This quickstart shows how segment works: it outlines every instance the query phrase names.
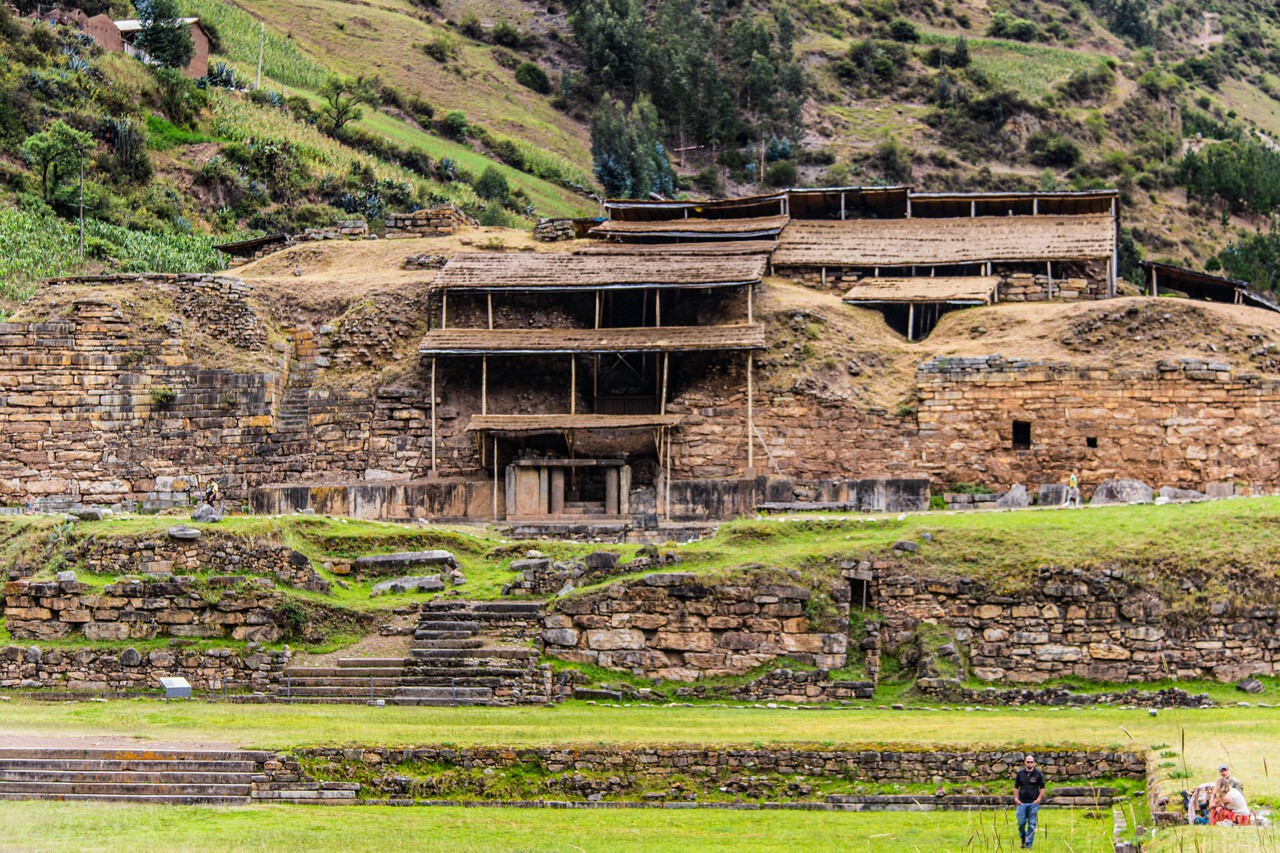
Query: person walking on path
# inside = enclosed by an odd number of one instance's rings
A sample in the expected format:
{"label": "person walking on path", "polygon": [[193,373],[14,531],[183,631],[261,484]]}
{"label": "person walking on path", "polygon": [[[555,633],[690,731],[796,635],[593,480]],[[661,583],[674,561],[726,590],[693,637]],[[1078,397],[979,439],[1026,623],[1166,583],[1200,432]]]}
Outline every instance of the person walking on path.
{"label": "person walking on path", "polygon": [[1017,824],[1022,848],[1027,850],[1032,847],[1037,826],[1038,812],[1045,788],[1045,779],[1043,773],[1037,766],[1033,755],[1027,754],[1024,759],[1024,767],[1018,770],[1015,779],[1015,796]]}
{"label": "person walking on path", "polygon": [[1076,473],[1072,472],[1068,479],[1066,495],[1064,506],[1074,506],[1078,508],[1081,506],[1081,497],[1079,487],[1079,481]]}

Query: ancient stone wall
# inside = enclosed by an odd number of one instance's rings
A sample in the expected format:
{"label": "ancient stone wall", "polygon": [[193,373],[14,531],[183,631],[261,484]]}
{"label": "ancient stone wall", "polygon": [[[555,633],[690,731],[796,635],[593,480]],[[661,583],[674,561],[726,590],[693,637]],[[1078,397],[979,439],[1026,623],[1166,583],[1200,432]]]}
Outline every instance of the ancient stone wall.
{"label": "ancient stone wall", "polygon": [[547,615],[542,636],[547,654],[569,661],[630,670],[649,676],[690,682],[701,676],[737,675],[784,655],[827,670],[844,667],[848,640],[844,627],[848,611],[847,602],[830,601],[830,613],[812,617],[815,592],[765,575],[743,577],[732,583],[717,584],[688,573],[657,573],[634,582],[613,584],[601,592],[563,598],[554,603],[555,612]]}
{"label": "ancient stone wall", "polygon": [[283,544],[258,542],[241,537],[203,531],[201,537],[195,541],[174,539],[162,534],[150,537],[118,537],[92,538],[76,549],[70,561],[78,565],[82,560],[86,569],[93,574],[104,575],[219,573],[242,573],[275,577],[285,584],[298,588],[328,593],[329,585],[315,570],[306,556]]}
{"label": "ancient stone wall", "polygon": [[385,217],[385,237],[390,238],[426,237],[447,236],[453,234],[463,225],[477,225],[476,221],[461,211],[451,206],[441,206],[408,213],[388,213]]}
{"label": "ancient stone wall", "polygon": [[[881,745],[833,747],[767,747],[611,746],[596,745],[579,747],[416,747],[411,749],[311,747],[293,751],[296,757],[334,762],[358,761],[367,766],[390,766],[403,761],[415,761],[428,765],[490,768],[496,770],[530,764],[552,773],[579,771],[623,774],[717,776],[726,773],[774,773],[846,778],[876,783],[981,782],[1011,779],[1023,760],[1023,751],[984,749],[965,751],[919,750],[885,750]],[[1146,755],[1134,751],[1037,749],[1035,756],[1048,781],[1121,778],[1146,779]]]}
{"label": "ancient stone wall", "polygon": [[76,692],[125,691],[160,688],[160,677],[184,676],[196,690],[225,686],[230,689],[247,687],[257,690],[269,690],[289,663],[290,653],[258,651],[238,654],[229,649],[193,650],[177,647],[141,653],[132,649],[50,649],[10,646],[0,649],[0,688],[53,688]]}
{"label": "ancient stone wall", "polygon": [[1089,573],[1068,569],[1044,569],[1028,590],[1004,596],[975,582],[919,579],[890,564],[878,564],[872,583],[871,604],[883,615],[889,642],[928,619],[950,628],[967,655],[971,673],[983,681],[1026,684],[1067,677],[1118,683],[1159,680],[1164,678],[1235,680],[1257,673],[1273,674],[1280,670],[1280,611],[1273,607],[1240,605],[1225,601],[1198,608],[1193,616],[1175,611],[1152,589],[1108,568]]}
{"label": "ancient stone wall", "polygon": [[273,643],[282,636],[283,617],[279,609],[283,597],[268,580],[228,576],[210,578],[201,584],[188,577],[139,581],[127,580],[105,586],[100,590],[81,582],[34,582],[23,580],[9,582],[4,586],[6,627],[12,636],[33,639],[57,639],[79,634],[90,640],[146,639],[155,637],[220,638]]}
{"label": "ancient stone wall", "polygon": [[[1027,272],[1028,264],[1004,265],[994,263],[992,274],[999,278],[995,301],[1008,302],[1079,301],[1109,298],[1109,277],[1105,262],[1054,263],[1053,277],[1041,263],[1037,272]],[[874,271],[863,267],[815,267],[778,267],[774,273],[812,287],[836,289],[843,293],[865,278],[871,277]],[[928,277],[930,266],[915,267],[916,277]],[[881,276],[902,275],[900,270],[881,270]]]}

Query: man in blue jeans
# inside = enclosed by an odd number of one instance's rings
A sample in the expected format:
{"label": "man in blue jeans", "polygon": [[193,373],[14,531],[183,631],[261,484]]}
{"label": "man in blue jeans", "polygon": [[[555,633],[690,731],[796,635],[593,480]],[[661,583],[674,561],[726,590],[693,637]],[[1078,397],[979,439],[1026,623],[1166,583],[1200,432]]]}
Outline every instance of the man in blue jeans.
{"label": "man in blue jeans", "polygon": [[1024,767],[1017,772],[1015,779],[1015,796],[1017,824],[1022,848],[1029,850],[1032,846],[1037,826],[1038,813],[1045,786],[1045,779],[1041,770],[1037,767],[1034,756],[1029,754],[1024,757]]}

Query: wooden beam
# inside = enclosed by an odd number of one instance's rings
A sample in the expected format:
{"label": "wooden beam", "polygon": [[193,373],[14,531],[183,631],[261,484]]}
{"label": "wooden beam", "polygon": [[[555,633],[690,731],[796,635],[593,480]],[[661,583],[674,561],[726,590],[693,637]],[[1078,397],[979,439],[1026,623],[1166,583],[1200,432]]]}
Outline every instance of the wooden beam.
{"label": "wooden beam", "polygon": [[914,303],[908,304],[908,323],[907,338],[909,342],[913,340],[914,312],[915,307]]}
{"label": "wooden beam", "polygon": [[748,353],[746,362],[747,380],[746,384],[747,440],[747,467],[749,471],[754,470],[754,413],[753,408],[754,404],[753,397],[753,353]]}
{"label": "wooden beam", "polygon": [[570,354],[571,370],[570,405],[570,414],[576,414],[576,357]]}
{"label": "wooden beam", "polygon": [[482,356],[482,415],[487,415],[487,356]]}
{"label": "wooden beam", "polygon": [[447,289],[442,292],[442,304],[441,329],[447,329]]}
{"label": "wooden beam", "polygon": [[668,391],[669,365],[669,352],[663,352],[662,371],[661,393],[660,404],[660,414],[666,415],[666,406]]}
{"label": "wooden beam", "polygon": [[753,285],[749,284],[747,286],[747,323],[750,324],[753,322]]}
{"label": "wooden beam", "polygon": [[595,292],[595,328],[599,330],[601,322],[601,292],[598,288]]}
{"label": "wooden beam", "polygon": [[846,220],[846,193],[842,192],[840,197],[841,201],[841,205],[840,209],[841,213],[841,220]]}
{"label": "wooden beam", "polygon": [[487,297],[488,327],[491,331],[494,327],[493,303],[492,294],[492,290],[486,293]]}
{"label": "wooden beam", "polygon": [[431,399],[430,403],[431,419],[431,472],[435,474],[437,467],[437,416],[436,393],[436,358],[431,358],[430,389]]}

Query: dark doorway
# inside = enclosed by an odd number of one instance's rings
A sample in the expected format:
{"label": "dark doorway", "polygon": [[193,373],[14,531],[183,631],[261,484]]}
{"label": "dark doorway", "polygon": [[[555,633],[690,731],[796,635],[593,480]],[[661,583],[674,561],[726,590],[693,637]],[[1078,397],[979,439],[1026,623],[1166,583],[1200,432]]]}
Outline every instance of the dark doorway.
{"label": "dark doorway", "polygon": [[1030,449],[1032,441],[1031,432],[1031,423],[1024,421],[1014,421],[1012,427],[1012,448],[1016,450],[1021,450]]}
{"label": "dark doorway", "polygon": [[850,578],[850,608],[857,610],[865,610],[872,606],[871,578],[869,574],[863,578],[857,576]]}

